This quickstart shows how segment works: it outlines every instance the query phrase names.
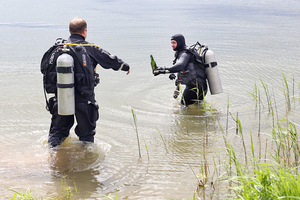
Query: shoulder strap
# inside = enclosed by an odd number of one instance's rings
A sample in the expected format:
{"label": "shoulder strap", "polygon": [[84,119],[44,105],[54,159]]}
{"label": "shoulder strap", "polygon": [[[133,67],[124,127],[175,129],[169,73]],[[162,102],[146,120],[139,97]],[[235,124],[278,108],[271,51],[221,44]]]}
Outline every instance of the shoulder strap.
{"label": "shoulder strap", "polygon": [[50,111],[49,106],[49,102],[47,98],[45,86],[44,87],[44,94],[46,103],[46,107],[45,107],[47,111]]}

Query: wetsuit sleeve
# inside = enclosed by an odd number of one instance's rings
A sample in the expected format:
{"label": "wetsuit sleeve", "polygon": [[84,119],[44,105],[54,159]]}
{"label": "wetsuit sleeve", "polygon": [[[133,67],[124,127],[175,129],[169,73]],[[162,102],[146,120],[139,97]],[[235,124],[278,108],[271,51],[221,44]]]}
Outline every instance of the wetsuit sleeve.
{"label": "wetsuit sleeve", "polygon": [[91,51],[90,55],[96,64],[100,64],[102,68],[109,69],[117,70],[128,71],[130,68],[128,64],[124,62],[116,56],[111,54],[103,49],[102,49],[98,47],[91,47]]}
{"label": "wetsuit sleeve", "polygon": [[190,59],[191,54],[185,52],[181,54],[178,59],[175,65],[172,66],[168,68],[165,69],[168,70],[169,70],[171,74],[172,73],[179,72],[184,70],[184,69],[188,63]]}

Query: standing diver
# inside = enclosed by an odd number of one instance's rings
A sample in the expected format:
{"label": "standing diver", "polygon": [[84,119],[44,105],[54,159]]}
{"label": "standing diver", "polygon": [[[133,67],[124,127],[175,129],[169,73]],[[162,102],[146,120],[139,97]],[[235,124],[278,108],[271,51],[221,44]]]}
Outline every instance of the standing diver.
{"label": "standing diver", "polygon": [[173,73],[177,73],[177,79],[175,83],[178,89],[179,88],[178,84],[182,84],[186,85],[185,89],[182,95],[181,104],[187,106],[195,103],[203,99],[207,92],[207,84],[206,80],[207,78],[205,72],[205,66],[197,64],[195,67],[197,60],[196,56],[186,45],[184,36],[181,34],[177,34],[171,37],[171,45],[175,53],[175,58],[173,62],[173,66],[165,68],[159,67],[152,71],[155,77],[160,74],[171,73],[168,77],[172,80],[175,79],[175,75]]}
{"label": "standing diver", "polygon": [[[49,85],[54,88],[52,91],[46,89],[47,93],[55,93],[54,97],[50,98],[48,109],[52,115],[48,141],[51,147],[59,146],[69,135],[69,132],[74,123],[74,116],[75,116],[77,124],[75,128],[75,133],[83,143],[89,142],[94,143],[94,136],[96,132],[96,121],[99,119],[98,104],[95,99],[94,87],[99,83],[99,76],[95,71],[95,69],[98,64],[105,69],[121,70],[130,73],[130,66],[116,56],[111,54],[103,49],[86,41],[87,33],[87,24],[85,20],[81,18],[75,18],[70,22],[69,27],[70,37],[65,45],[69,45],[70,50],[75,49],[71,51],[74,59],[74,74],[75,84],[60,84],[63,86],[59,86],[56,76],[56,69],[53,74],[52,72],[46,73],[47,69],[57,68],[57,72],[62,71],[56,65],[56,60],[61,51],[50,51],[51,47],[44,55],[41,62],[41,70],[44,75],[44,81],[49,81]],[[71,115],[61,115],[58,108],[60,103],[57,93],[57,87],[62,87],[65,89],[74,86],[75,86],[75,113]],[[62,70],[63,74],[67,74],[73,70],[66,71]],[[66,99],[67,102],[70,99]]]}

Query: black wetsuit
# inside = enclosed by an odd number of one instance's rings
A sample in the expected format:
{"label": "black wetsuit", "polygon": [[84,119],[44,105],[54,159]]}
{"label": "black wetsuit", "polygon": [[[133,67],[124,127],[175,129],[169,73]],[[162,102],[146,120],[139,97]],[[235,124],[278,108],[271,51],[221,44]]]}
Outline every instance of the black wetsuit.
{"label": "black wetsuit", "polygon": [[[98,105],[95,99],[94,91],[89,95],[83,95],[78,91],[76,89],[76,73],[75,76],[75,114],[77,125],[75,128],[75,134],[79,137],[79,141],[94,142],[94,137],[95,133],[96,123],[99,117],[98,109]],[[50,108],[52,113],[51,124],[49,133],[48,142],[51,146],[56,146],[60,144],[65,138],[69,136],[69,132],[74,123],[74,115],[64,116],[58,115],[57,102],[54,102],[52,107]],[[105,69],[109,69],[127,71],[130,69],[129,65],[125,63],[117,57],[98,47],[94,46],[84,46],[91,60],[93,69],[99,64]],[[82,44],[87,44],[83,36],[79,35],[71,35],[68,41],[69,43]]]}
{"label": "black wetsuit", "polygon": [[[175,40],[177,42],[177,46],[174,50],[176,51],[175,56],[174,65],[165,69],[165,70],[169,70],[170,73],[176,73],[182,71],[186,71],[189,65],[193,65],[196,61],[196,59],[194,55],[190,52],[187,49],[183,35],[179,34],[172,36],[171,40]],[[189,105],[194,103],[198,100],[203,100],[203,91],[205,96],[207,92],[207,88],[206,77],[204,69],[196,69],[196,66],[195,68],[197,76],[197,82],[191,84],[186,84],[186,87],[183,93],[181,101],[181,104],[185,105]],[[196,83],[198,84],[198,87],[197,87]],[[196,87],[199,90],[197,91]]]}

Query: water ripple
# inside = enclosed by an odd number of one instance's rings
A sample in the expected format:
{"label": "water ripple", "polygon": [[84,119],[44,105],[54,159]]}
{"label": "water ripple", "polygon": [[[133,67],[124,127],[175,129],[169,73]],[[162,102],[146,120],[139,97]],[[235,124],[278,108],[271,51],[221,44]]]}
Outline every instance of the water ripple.
{"label": "water ripple", "polygon": [[58,29],[65,28],[65,25],[51,24],[42,23],[36,22],[1,22],[0,25],[0,27],[5,27],[22,28],[33,28],[50,29]]}

